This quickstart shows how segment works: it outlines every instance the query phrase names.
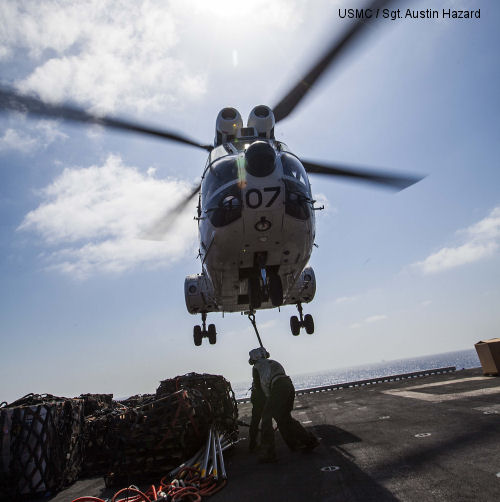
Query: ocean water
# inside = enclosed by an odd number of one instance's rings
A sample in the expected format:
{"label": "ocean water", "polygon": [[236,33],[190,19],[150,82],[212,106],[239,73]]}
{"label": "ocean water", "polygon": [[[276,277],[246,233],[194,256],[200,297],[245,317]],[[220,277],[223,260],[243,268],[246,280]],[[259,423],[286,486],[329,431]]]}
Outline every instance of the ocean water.
{"label": "ocean water", "polygon": [[[407,373],[443,367],[454,366],[458,369],[464,369],[480,367],[480,363],[475,350],[470,349],[408,359],[385,361],[380,363],[336,369],[321,372],[290,375],[296,390],[307,388],[386,376],[403,373]],[[232,384],[236,398],[249,397],[250,393],[251,380],[244,382],[239,382]]]}

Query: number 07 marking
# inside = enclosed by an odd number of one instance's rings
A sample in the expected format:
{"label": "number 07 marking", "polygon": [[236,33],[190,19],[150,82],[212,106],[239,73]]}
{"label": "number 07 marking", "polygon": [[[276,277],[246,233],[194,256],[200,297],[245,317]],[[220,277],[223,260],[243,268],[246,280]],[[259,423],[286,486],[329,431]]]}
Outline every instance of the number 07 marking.
{"label": "number 07 marking", "polygon": [[[253,188],[255,189],[249,189],[246,193],[246,205],[250,208],[255,209],[261,206],[263,202],[263,195],[261,190]],[[278,186],[274,187],[265,187],[263,190],[264,193],[272,192],[273,193],[271,197],[265,205],[265,207],[271,207],[280,194],[281,187]]]}

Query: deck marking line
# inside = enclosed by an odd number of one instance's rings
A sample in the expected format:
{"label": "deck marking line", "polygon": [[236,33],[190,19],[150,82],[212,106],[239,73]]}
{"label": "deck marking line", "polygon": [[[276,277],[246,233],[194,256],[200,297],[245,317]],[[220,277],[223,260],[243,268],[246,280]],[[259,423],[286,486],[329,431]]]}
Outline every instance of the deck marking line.
{"label": "deck marking line", "polygon": [[488,414],[492,414],[491,413],[495,414],[500,413],[500,404],[495,404],[497,405],[485,406],[478,407],[472,408],[477,411],[481,411],[485,413],[488,412]]}
{"label": "deck marking line", "polygon": [[392,390],[382,391],[384,394],[410,398],[439,403],[439,402],[448,401],[473,397],[483,396],[500,393],[500,386],[498,387],[486,388],[452,394],[431,394],[402,390]]}
{"label": "deck marking line", "polygon": [[464,382],[474,381],[491,380],[491,378],[487,377],[468,377],[468,378],[449,380],[442,382],[436,382],[405,387],[405,390],[410,390],[426,388],[433,387],[438,387],[447,385],[451,385]]}
{"label": "deck marking line", "polygon": [[323,467],[322,466],[321,471],[326,472],[334,472],[340,470],[340,467],[338,466],[332,465],[334,466],[329,466]]}

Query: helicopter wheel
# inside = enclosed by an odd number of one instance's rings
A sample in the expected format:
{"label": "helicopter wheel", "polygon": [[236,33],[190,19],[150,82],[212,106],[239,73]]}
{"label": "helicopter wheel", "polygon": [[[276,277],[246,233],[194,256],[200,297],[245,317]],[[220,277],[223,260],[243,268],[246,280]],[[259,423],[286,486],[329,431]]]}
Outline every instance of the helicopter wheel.
{"label": "helicopter wheel", "polygon": [[260,284],[260,280],[258,276],[251,276],[249,279],[249,289],[250,305],[252,309],[256,309],[261,307],[262,302],[262,293]]}
{"label": "helicopter wheel", "polygon": [[208,327],[208,335],[209,343],[211,344],[215,344],[216,342],[216,329],[214,324],[209,324]]}
{"label": "helicopter wheel", "polygon": [[193,329],[193,335],[194,343],[196,346],[200,346],[202,342],[202,337],[201,326],[197,325],[195,325]]}
{"label": "helicopter wheel", "polygon": [[297,317],[298,316],[291,316],[290,319],[290,325],[291,331],[294,336],[298,336],[300,332],[300,323]]}
{"label": "helicopter wheel", "polygon": [[314,332],[314,321],[312,315],[308,314],[307,313],[304,317],[303,324],[308,335],[309,334],[313,334]]}
{"label": "helicopter wheel", "polygon": [[269,276],[269,293],[271,300],[273,306],[277,307],[283,305],[283,288],[281,279],[278,274],[274,274]]}

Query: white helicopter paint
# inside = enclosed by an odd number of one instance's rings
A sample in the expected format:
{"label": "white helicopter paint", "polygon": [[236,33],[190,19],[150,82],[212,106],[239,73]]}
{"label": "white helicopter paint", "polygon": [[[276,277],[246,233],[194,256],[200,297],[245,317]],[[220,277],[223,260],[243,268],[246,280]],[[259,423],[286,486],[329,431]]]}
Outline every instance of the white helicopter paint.
{"label": "white helicopter paint", "polygon": [[[215,148],[211,152],[203,175],[198,209],[201,273],[188,276],[185,281],[185,296],[187,309],[192,314],[202,314],[203,328],[194,326],[194,341],[199,346],[202,336],[207,336],[211,344],[216,342],[215,325],[205,326],[206,314],[210,312],[247,312],[289,304],[298,304],[300,319],[292,315],[291,323],[292,333],[296,335],[303,326],[309,334],[315,330],[311,315],[302,318],[301,302],[310,302],[314,297],[316,287],[314,270],[307,266],[313,248],[315,235],[315,207],[307,174],[299,159],[290,152],[285,144],[274,139],[274,116],[271,109],[261,105],[251,111],[247,127],[243,127],[240,113],[231,108],[222,109],[217,119]],[[256,148],[268,163],[267,167],[259,164],[260,157],[251,154]]]}

